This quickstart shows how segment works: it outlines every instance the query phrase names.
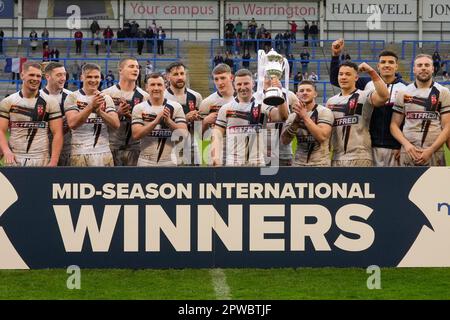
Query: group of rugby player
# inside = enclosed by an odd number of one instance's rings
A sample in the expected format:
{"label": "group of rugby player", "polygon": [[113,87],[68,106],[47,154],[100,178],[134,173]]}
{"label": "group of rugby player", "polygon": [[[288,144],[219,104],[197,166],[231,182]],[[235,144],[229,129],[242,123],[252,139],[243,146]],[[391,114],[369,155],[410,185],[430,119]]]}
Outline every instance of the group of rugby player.
{"label": "group of rugby player", "polygon": [[[398,75],[398,57],[394,52],[384,51],[379,54],[378,72],[366,63],[358,65],[348,61],[340,64],[339,57],[344,45],[344,39],[338,39],[332,44],[331,83],[340,87],[340,93],[330,98],[324,107],[316,102],[317,90],[313,82],[302,80],[296,93],[283,89],[278,79],[265,79],[264,89],[273,86],[281,88],[286,102],[278,106],[265,105],[255,96],[253,75],[249,70],[241,69],[233,75],[228,65],[220,64],[213,69],[212,76],[217,91],[203,100],[199,93],[187,87],[186,68],[180,61],[170,64],[166,69],[166,78],[159,73],[149,74],[145,82],[145,90],[135,86],[140,71],[138,61],[131,57],[122,59],[118,64],[119,83],[100,92],[101,71],[99,65],[88,63],[82,69],[83,87],[73,93],[65,89],[66,71],[62,63],[52,62],[46,65],[42,76],[41,65],[34,62],[24,63],[21,75],[23,83],[20,91],[3,99],[0,104],[0,143],[4,164],[9,166],[157,166],[195,165],[260,166],[270,165],[291,166],[384,166],[445,165],[443,144],[450,145],[450,90],[433,81],[433,62],[431,56],[420,54],[414,60],[415,81],[408,85]],[[211,137],[211,146],[203,149],[202,140]],[[297,140],[297,152],[292,156],[292,142],[295,136]],[[46,88],[40,89],[43,74],[46,80]],[[371,78],[358,77],[358,72],[367,73]]]}

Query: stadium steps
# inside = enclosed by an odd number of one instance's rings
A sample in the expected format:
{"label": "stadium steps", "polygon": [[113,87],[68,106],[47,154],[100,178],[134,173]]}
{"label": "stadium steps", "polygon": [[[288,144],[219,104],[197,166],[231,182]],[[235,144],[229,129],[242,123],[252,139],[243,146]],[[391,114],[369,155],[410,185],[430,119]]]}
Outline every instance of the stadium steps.
{"label": "stadium steps", "polygon": [[190,87],[194,90],[199,92],[203,97],[207,97],[210,93],[209,82],[210,75],[209,60],[209,43],[196,42],[198,43],[186,43],[186,62],[189,72],[190,83]]}

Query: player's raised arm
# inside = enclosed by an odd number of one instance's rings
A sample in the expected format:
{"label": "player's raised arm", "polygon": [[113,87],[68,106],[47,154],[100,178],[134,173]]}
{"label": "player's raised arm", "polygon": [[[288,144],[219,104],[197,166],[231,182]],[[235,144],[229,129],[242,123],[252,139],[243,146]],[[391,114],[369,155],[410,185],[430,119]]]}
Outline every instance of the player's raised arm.
{"label": "player's raised arm", "polygon": [[366,63],[361,63],[358,67],[358,71],[368,73],[371,78],[373,82],[375,87],[375,91],[371,94],[371,100],[374,107],[384,106],[386,102],[389,98],[389,92],[386,84],[380,76],[371,66]]}

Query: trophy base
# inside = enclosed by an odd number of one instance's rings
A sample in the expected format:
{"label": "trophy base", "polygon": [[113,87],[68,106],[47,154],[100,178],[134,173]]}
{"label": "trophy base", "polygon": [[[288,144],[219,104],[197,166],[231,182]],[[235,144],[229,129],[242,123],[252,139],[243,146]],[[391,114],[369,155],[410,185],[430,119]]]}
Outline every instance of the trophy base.
{"label": "trophy base", "polygon": [[283,104],[285,101],[282,91],[278,88],[276,87],[272,87],[267,89],[265,93],[265,97],[263,101],[264,104],[272,106],[277,106]]}

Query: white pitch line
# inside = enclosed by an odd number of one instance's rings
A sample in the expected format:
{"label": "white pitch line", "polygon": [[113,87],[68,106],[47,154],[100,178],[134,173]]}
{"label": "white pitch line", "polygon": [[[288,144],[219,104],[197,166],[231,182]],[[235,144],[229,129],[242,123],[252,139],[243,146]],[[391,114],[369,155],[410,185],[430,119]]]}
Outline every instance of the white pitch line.
{"label": "white pitch line", "polygon": [[226,280],[226,276],[223,270],[219,268],[215,268],[217,269],[211,269],[210,272],[215,292],[217,300],[229,300],[231,299],[230,290]]}

